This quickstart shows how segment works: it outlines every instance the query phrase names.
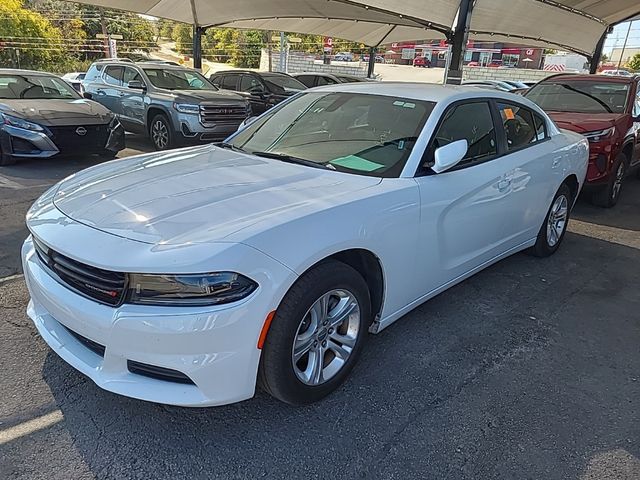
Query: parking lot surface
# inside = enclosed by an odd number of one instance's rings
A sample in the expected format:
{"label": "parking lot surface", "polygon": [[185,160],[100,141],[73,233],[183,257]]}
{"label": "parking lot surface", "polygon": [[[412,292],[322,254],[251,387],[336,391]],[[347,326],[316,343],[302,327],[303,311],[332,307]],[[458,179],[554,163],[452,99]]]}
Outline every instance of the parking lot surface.
{"label": "parking lot surface", "polygon": [[[580,199],[564,243],[556,255],[543,260],[522,254],[512,256],[424,304],[369,341],[362,358],[345,385],[321,403],[301,408],[288,407],[259,392],[254,399],[231,406],[203,409],[169,407],[125,398],[101,390],[46,348],[24,313],[28,297],[20,274],[19,247],[26,234],[23,217],[31,202],[52,183],[93,162],[84,158],[26,162],[0,170],[0,277],[14,276],[0,281],[0,479],[100,479],[323,478],[534,479],[640,479],[640,180],[628,179],[619,205],[612,210],[599,209]],[[149,148],[144,141],[133,136],[128,154]]]}

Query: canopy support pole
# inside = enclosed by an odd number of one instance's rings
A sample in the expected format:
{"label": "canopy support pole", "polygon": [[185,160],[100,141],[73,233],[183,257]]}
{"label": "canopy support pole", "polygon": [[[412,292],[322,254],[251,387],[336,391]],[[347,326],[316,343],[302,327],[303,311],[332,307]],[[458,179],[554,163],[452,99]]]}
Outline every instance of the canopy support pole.
{"label": "canopy support pole", "polygon": [[467,43],[473,7],[473,0],[461,0],[455,30],[450,39],[451,43],[451,50],[448,71],[446,72],[447,84],[458,85],[462,83],[463,69],[464,51]]}
{"label": "canopy support pole", "polygon": [[599,65],[601,60],[605,41],[608,35],[612,31],[612,27],[608,27],[604,32],[597,43],[593,54],[590,59],[590,74],[596,74]]}
{"label": "canopy support pole", "polygon": [[206,29],[200,26],[194,26],[193,39],[193,68],[197,70],[202,70],[202,37]]}
{"label": "canopy support pole", "polygon": [[369,52],[369,57],[367,74],[367,78],[373,78],[374,74],[375,64],[375,59],[377,51],[377,47],[370,47]]}

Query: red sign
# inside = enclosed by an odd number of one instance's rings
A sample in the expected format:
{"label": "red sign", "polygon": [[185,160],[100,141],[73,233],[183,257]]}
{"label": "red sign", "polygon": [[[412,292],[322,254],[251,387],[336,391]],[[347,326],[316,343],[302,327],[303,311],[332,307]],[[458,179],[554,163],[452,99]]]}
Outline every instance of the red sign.
{"label": "red sign", "polygon": [[324,51],[331,51],[332,49],[332,37],[324,37],[324,43],[323,48],[324,46]]}

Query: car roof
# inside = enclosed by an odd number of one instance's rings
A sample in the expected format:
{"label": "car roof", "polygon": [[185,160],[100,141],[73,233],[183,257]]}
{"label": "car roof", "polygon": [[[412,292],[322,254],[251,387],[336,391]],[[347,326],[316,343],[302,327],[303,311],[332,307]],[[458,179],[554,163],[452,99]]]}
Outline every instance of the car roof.
{"label": "car roof", "polygon": [[434,84],[414,82],[360,82],[356,83],[347,83],[316,87],[310,92],[334,91],[352,93],[363,93],[376,95],[395,96],[411,99],[435,102],[451,102],[459,100],[491,97],[505,99],[522,103],[531,104],[531,102],[520,96],[506,92],[484,89],[473,86],[459,86]]}
{"label": "car roof", "polygon": [[612,76],[592,74],[558,74],[539,81],[539,83],[550,81],[555,81],[561,79],[569,79],[573,81],[591,81],[596,80],[600,82],[625,83],[630,83],[634,81],[634,76]]}
{"label": "car roof", "polygon": [[22,69],[6,69],[0,68],[0,74],[17,75],[23,74],[27,74],[35,76],[56,76],[46,72],[37,71]]}
{"label": "car roof", "polygon": [[227,70],[217,71],[210,74],[212,75],[225,74],[236,73],[240,74],[243,73],[247,73],[261,75],[273,75],[286,76],[290,76],[289,74],[281,72],[263,72],[251,70],[243,69],[231,69]]}

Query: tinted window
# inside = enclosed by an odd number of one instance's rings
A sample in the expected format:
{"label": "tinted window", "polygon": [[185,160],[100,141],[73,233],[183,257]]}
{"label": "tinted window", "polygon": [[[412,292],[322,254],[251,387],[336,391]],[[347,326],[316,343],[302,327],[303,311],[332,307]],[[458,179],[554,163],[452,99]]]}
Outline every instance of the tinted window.
{"label": "tinted window", "polygon": [[538,141],[536,128],[532,112],[528,109],[515,104],[509,104],[498,102],[497,104],[505,132],[508,150],[515,150]]}
{"label": "tinted window", "polygon": [[350,77],[338,76],[337,78],[343,83],[353,83],[360,82],[360,80],[356,78]]}
{"label": "tinted window", "polygon": [[463,165],[478,162],[489,158],[497,154],[497,146],[495,130],[489,106],[487,102],[475,102],[460,105],[448,110],[430,145],[428,166],[432,165],[435,149],[461,139],[466,139],[468,143],[467,153],[459,165]]}
{"label": "tinted window", "polygon": [[548,137],[546,125],[546,121],[537,112],[533,112],[536,130],[536,137],[538,141],[542,140]]}
{"label": "tinted window", "polygon": [[216,90],[218,89],[196,70],[169,68],[165,69],[159,68],[144,68],[144,71],[152,85],[159,88],[171,90]]}
{"label": "tinted window", "polygon": [[307,88],[306,86],[294,78],[283,74],[278,75],[270,74],[266,74],[262,76],[268,87],[272,91],[276,93],[285,92],[289,92],[294,93]]}
{"label": "tinted window", "polygon": [[260,81],[256,77],[252,75],[243,75],[241,78],[240,86],[239,90],[244,92],[259,91],[265,90]]}
{"label": "tinted window", "polygon": [[300,75],[295,78],[306,86],[310,88],[314,86],[314,82],[315,76],[309,75]]}
{"label": "tinted window", "polygon": [[336,170],[378,177],[397,177],[401,172],[427,119],[434,107],[434,103],[398,97],[371,95],[362,93],[316,92],[312,91],[274,108],[239,132],[230,143],[251,153],[262,152],[285,155],[310,161]]}
{"label": "tinted window", "polygon": [[133,80],[137,81],[141,81],[142,80],[140,75],[137,70],[134,69],[129,67],[125,67],[123,77],[123,86],[127,86],[129,82]]}
{"label": "tinted window", "polygon": [[220,87],[224,89],[235,90],[236,90],[237,86],[237,80],[238,76],[236,75],[224,75],[220,83]]}
{"label": "tinted window", "polygon": [[220,87],[221,76],[217,75],[213,75],[209,77],[210,82],[219,87]]}
{"label": "tinted window", "polygon": [[120,86],[122,85],[123,67],[119,66],[110,66],[106,68],[104,77],[106,83],[113,85]]}
{"label": "tinted window", "polygon": [[57,77],[46,75],[34,75],[26,72],[22,74],[0,74],[0,99],[75,99],[80,98],[77,92],[68,84],[63,80]]}
{"label": "tinted window", "polygon": [[572,112],[583,113],[624,113],[629,90],[629,84],[617,82],[607,82],[592,80],[587,81],[583,80],[559,79],[551,82],[542,82],[531,88],[525,96],[536,103],[546,111]]}
{"label": "tinted window", "polygon": [[317,86],[330,85],[338,83],[333,79],[334,78],[322,76],[318,76],[317,85]]}

